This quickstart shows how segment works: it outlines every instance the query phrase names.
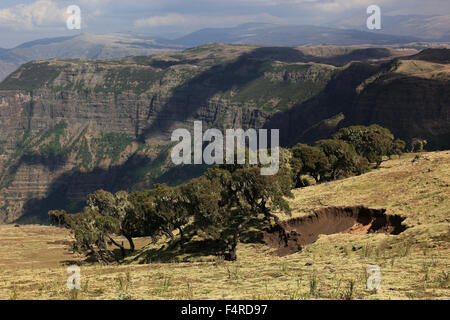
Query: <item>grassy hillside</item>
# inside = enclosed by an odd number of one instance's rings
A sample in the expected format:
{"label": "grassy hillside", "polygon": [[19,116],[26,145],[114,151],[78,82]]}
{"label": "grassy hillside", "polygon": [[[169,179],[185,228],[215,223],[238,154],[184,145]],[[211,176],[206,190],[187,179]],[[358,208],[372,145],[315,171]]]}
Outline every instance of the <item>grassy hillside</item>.
{"label": "grassy hillside", "polygon": [[[406,154],[400,158],[384,162],[379,169],[360,176],[294,190],[295,198],[290,201],[294,217],[280,216],[285,220],[310,214],[316,209],[359,205],[371,208],[386,209],[386,215],[399,215],[406,218],[403,223],[407,230],[397,235],[357,232],[323,235],[314,243],[307,246],[300,252],[280,257],[273,254],[275,250],[260,243],[241,243],[238,248],[238,262],[230,263],[208,255],[179,255],[158,243],[146,245],[151,239],[137,239],[139,251],[129,259],[129,264],[102,266],[82,261],[84,257],[68,253],[67,249],[72,237],[63,229],[39,226],[0,226],[0,299],[236,299],[450,299],[449,283],[450,228],[450,151],[434,153]],[[66,290],[66,264],[81,263],[82,289],[77,293]],[[377,292],[366,289],[366,267],[377,264],[381,270],[381,287]],[[141,264],[144,256],[150,259],[149,264]]]}

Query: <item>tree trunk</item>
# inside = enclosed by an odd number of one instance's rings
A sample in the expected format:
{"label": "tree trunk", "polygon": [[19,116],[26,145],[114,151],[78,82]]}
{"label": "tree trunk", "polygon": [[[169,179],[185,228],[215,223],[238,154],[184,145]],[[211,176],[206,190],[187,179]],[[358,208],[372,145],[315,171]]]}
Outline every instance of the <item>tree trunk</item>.
{"label": "tree trunk", "polygon": [[130,251],[133,252],[135,251],[135,246],[133,240],[131,236],[125,236],[129,243],[130,247]]}
{"label": "tree trunk", "polygon": [[110,241],[115,245],[120,248],[121,252],[123,258],[125,258],[126,254],[124,246],[118,243],[114,240],[113,241],[112,237],[109,237]]}
{"label": "tree trunk", "polygon": [[320,177],[319,179],[320,175],[318,174],[312,174],[311,176],[313,177],[316,183],[319,183]]}
{"label": "tree trunk", "polygon": [[270,223],[270,219],[273,218],[276,225],[280,224],[280,219],[275,215],[271,213],[269,209],[266,205],[265,202],[262,202],[260,206],[260,209],[269,223]]}
{"label": "tree trunk", "polygon": [[236,261],[237,259],[236,246],[237,248],[237,241],[238,240],[234,239],[232,244],[230,244],[232,245],[227,247],[229,247],[228,252],[225,257],[227,261]]}
{"label": "tree trunk", "polygon": [[180,246],[184,246],[183,245],[185,241],[184,234],[182,227],[178,227],[177,229],[179,230],[180,236]]}

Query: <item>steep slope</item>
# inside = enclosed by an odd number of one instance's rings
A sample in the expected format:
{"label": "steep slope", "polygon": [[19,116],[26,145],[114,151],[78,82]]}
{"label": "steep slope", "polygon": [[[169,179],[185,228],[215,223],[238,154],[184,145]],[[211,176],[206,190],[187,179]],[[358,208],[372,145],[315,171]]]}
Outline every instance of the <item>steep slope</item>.
{"label": "steep slope", "polygon": [[[367,125],[376,123],[388,128],[396,135],[408,141],[414,138],[423,138],[428,140],[428,148],[433,149],[450,149],[449,135],[450,131],[450,89],[449,66],[446,62],[450,49],[428,49],[418,54],[395,60],[379,67],[372,66],[365,64],[351,64],[329,81],[325,89],[313,99],[294,106],[287,112],[275,115],[265,126],[269,128],[283,127],[282,142],[287,145],[291,145],[300,140],[310,142],[326,137],[337,128],[355,124]],[[439,62],[424,61],[420,59],[434,60]]]}
{"label": "steep slope", "polygon": [[[255,48],[244,46],[207,46],[186,51],[181,54],[170,54],[159,56],[125,58],[120,60],[53,60],[28,63],[10,76],[0,86],[0,127],[2,139],[1,176],[3,219],[11,222],[23,214],[45,216],[45,212],[53,206],[76,207],[86,194],[100,188],[112,190],[148,187],[155,181],[167,181],[175,183],[190,176],[190,171],[177,168],[169,172],[162,170],[169,165],[167,148],[172,130],[179,127],[192,128],[193,119],[203,120],[205,124],[221,128],[230,126],[261,127],[267,115],[262,109],[287,109],[294,101],[308,98],[320,91],[329,76],[333,73],[334,67],[311,64],[294,65],[290,76],[282,62],[275,63],[263,55],[257,59],[249,54],[262,55]],[[271,87],[271,100],[261,107],[259,91]],[[280,49],[279,59],[291,59],[292,49]],[[293,79],[284,84],[272,79],[286,75]],[[202,167],[192,167],[193,175]]]}
{"label": "steep slope", "polygon": [[[447,64],[411,59],[424,57],[428,60],[432,60],[429,54],[424,51],[423,55],[416,55],[406,60],[396,61],[390,64],[383,70],[368,80],[358,88],[360,92],[350,112],[349,116],[344,123],[358,123],[365,124],[376,123],[391,128],[393,132],[407,140],[417,137],[427,138],[430,148],[450,149],[449,135],[450,131],[450,66]],[[436,60],[442,62],[442,55]],[[450,50],[446,50],[448,56]]]}
{"label": "steep slope", "polygon": [[[384,124],[402,137],[424,137],[448,134],[448,86],[446,65],[431,63],[440,76],[421,77],[403,72],[401,66],[393,67],[383,61],[411,53],[387,48],[325,46],[293,48],[211,44],[179,52],[108,60],[55,59],[27,63],[0,84],[0,216],[2,221],[42,221],[49,209],[65,208],[73,212],[80,207],[86,194],[102,188],[112,191],[149,187],[155,182],[179,183],[202,172],[203,166],[173,167],[168,156],[171,145],[170,136],[175,128],[192,128],[193,120],[202,120],[205,127],[226,128],[279,128],[283,145],[288,146],[300,140],[308,142],[326,136],[344,124],[378,121],[377,113],[383,114]],[[381,88],[384,77],[399,78],[441,94],[432,97],[425,94],[421,103],[412,104],[412,112],[397,113],[397,109],[405,110],[408,106],[396,92],[383,89],[389,96],[382,99],[399,99],[396,105],[390,103],[391,109],[383,107],[384,103],[373,88]],[[416,116],[424,105],[432,112]]]}

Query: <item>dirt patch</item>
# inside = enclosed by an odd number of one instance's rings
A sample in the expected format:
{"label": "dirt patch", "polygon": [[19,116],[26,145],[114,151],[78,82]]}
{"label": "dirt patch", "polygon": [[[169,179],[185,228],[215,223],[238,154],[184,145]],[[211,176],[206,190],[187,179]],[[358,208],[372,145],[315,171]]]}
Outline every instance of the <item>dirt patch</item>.
{"label": "dirt patch", "polygon": [[373,209],[362,207],[330,207],[317,210],[314,214],[307,216],[288,220],[269,228],[264,231],[263,239],[266,244],[277,249],[276,254],[282,256],[301,251],[303,247],[316,241],[321,234],[327,235],[338,233],[364,234],[371,233],[383,233],[396,235],[407,229],[401,223],[406,219],[398,215],[385,215],[385,209]]}

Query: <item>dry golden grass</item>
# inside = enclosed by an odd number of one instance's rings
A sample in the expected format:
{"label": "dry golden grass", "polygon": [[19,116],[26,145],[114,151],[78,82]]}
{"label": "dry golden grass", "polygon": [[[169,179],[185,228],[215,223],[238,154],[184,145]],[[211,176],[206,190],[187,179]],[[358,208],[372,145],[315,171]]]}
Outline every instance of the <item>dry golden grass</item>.
{"label": "dry golden grass", "polygon": [[395,72],[412,75],[418,77],[427,78],[431,78],[437,75],[448,78],[450,71],[450,66],[446,64],[442,64],[425,61],[417,60],[403,60],[400,65]]}
{"label": "dry golden grass", "polygon": [[[66,266],[75,261],[81,261],[82,257],[69,253],[62,241],[70,241],[70,235],[67,231],[51,227],[35,226],[0,226],[0,299],[350,299],[449,299],[450,214],[450,152],[422,153],[413,163],[415,155],[410,154],[383,163],[382,168],[361,176],[310,187],[293,191],[296,197],[290,202],[296,217],[321,207],[362,205],[375,208],[387,208],[387,214],[399,214],[406,217],[405,223],[409,228],[398,236],[382,234],[337,234],[320,237],[318,241],[298,253],[283,257],[278,257],[271,254],[273,250],[261,244],[240,244],[238,248],[238,262],[231,263],[212,257],[202,257],[195,262],[112,265],[107,266],[85,263],[81,265],[82,284],[80,292],[70,292],[66,287]],[[366,268],[370,265],[378,265],[381,269],[381,288],[375,292],[366,289]],[[143,247],[148,239],[139,239],[138,246]],[[354,290],[350,291],[350,283],[354,283]]]}

